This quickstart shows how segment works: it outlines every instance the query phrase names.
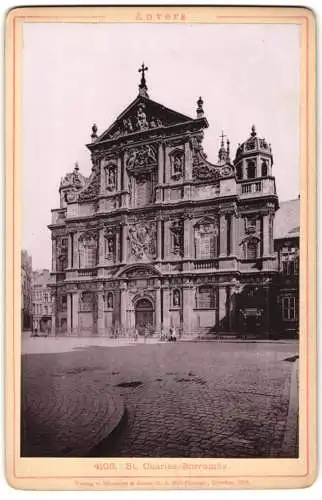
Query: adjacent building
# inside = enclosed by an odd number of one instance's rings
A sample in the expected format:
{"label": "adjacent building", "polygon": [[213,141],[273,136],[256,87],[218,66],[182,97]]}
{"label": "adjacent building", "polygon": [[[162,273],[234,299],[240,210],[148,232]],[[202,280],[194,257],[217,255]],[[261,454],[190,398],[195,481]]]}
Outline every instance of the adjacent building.
{"label": "adjacent building", "polygon": [[275,280],[276,290],[276,323],[275,327],[276,333],[288,336],[296,336],[299,332],[299,282],[300,260],[300,229],[299,225],[300,217],[300,199],[298,198],[280,203],[280,208],[276,215],[274,233],[274,247],[277,255],[278,275]]}
{"label": "adjacent building", "polygon": [[33,332],[48,334],[51,334],[52,324],[52,308],[50,283],[51,277],[48,269],[43,269],[41,270],[37,270],[32,273],[32,294],[33,316]]}
{"label": "adjacent building", "polygon": [[21,255],[21,326],[22,330],[30,330],[32,326],[32,258],[26,250],[22,250]]}
{"label": "adjacent building", "polygon": [[[170,109],[148,97],[144,65],[138,95],[107,129],[99,134],[95,123],[92,128],[91,141],[87,146],[91,154],[92,167],[89,177],[82,175],[78,165],[60,181],[60,207],[52,210],[52,222],[49,227],[52,239],[52,328],[55,333],[86,335],[112,335],[115,330],[130,333],[135,329],[159,332],[174,326],[186,335],[211,333],[269,336],[275,328],[276,284],[279,274],[280,262],[274,247],[274,222],[279,206],[275,183],[271,144],[252,127],[232,159],[229,140],[222,134],[216,162],[210,162],[203,148],[203,130],[209,126],[204,113],[202,98],[198,99],[195,119]],[[280,288],[279,298],[285,305],[284,288]]]}

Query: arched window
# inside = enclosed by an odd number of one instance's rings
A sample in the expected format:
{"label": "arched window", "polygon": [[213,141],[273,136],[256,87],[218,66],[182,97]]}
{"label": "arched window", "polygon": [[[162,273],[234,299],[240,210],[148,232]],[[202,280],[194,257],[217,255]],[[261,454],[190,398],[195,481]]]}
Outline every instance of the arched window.
{"label": "arched window", "polygon": [[97,243],[96,239],[92,236],[83,237],[85,238],[80,239],[79,244],[79,268],[86,268],[95,267],[97,263]]}
{"label": "arched window", "polygon": [[238,180],[241,180],[243,178],[243,174],[242,167],[241,165],[238,165],[236,169],[236,175]]}
{"label": "arched window", "polygon": [[258,258],[259,240],[256,238],[249,238],[245,243],[245,258],[250,260],[254,260]]}
{"label": "arched window", "polygon": [[266,177],[268,174],[268,165],[266,160],[262,160],[261,168],[262,172],[261,173],[262,177]]}
{"label": "arched window", "polygon": [[80,296],[80,306],[79,308],[80,312],[88,312],[93,310],[93,293],[91,292],[83,292]]}
{"label": "arched window", "polygon": [[256,177],[256,166],[254,161],[250,160],[247,163],[247,177],[248,179],[252,179]]}
{"label": "arched window", "polygon": [[219,235],[218,227],[216,223],[210,220],[201,220],[195,227],[195,243],[196,259],[212,259],[217,257],[218,251],[218,233]]}

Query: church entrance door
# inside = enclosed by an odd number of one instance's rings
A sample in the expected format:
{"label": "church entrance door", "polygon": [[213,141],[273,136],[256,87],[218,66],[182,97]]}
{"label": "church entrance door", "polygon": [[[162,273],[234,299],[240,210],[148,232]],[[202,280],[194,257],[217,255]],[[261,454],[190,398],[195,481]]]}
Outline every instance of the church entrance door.
{"label": "church entrance door", "polygon": [[138,300],[135,306],[135,324],[136,328],[141,335],[145,333],[146,328],[151,329],[153,328],[153,306],[150,300],[143,298]]}

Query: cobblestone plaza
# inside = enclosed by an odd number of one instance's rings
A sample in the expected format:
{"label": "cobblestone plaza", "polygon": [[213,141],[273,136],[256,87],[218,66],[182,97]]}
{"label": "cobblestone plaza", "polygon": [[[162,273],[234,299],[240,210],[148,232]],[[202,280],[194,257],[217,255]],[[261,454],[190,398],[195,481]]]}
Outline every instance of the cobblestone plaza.
{"label": "cobblestone plaza", "polygon": [[[23,387],[23,425],[22,456],[73,456],[73,444],[83,440],[88,442],[85,456],[147,457],[296,457],[298,452],[297,427],[298,402],[297,371],[298,345],[296,341],[282,343],[252,342],[181,342],[173,343],[147,342],[131,343],[97,339],[90,343],[81,339],[47,339],[26,339],[22,361]],[[110,406],[109,398],[113,398],[125,410],[115,435],[100,444],[95,439],[96,434],[101,434]]]}

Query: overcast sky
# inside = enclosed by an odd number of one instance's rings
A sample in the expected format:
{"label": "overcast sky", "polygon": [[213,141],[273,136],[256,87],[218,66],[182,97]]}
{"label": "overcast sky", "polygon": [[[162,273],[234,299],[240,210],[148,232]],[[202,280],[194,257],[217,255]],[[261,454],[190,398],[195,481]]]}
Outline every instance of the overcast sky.
{"label": "overcast sky", "polygon": [[97,123],[99,133],[106,129],[137,95],[139,79],[138,69],[143,60],[149,68],[146,78],[151,99],[192,117],[196,117],[196,101],[200,95],[204,99],[204,110],[210,126],[205,133],[204,147],[210,161],[216,161],[221,130],[230,137],[233,158],[238,143],[248,138],[252,123],[256,125],[257,133],[271,142],[274,158],[273,172],[275,176],[280,200],[295,198],[299,192],[299,27],[295,25],[205,25],[25,23],[23,37],[23,190],[22,219],[23,246],[33,257],[33,268],[51,268],[51,247],[50,232],[47,227],[51,220],[50,209],[59,207],[58,191],[61,177],[73,169],[74,163],[78,160],[82,174],[89,175],[91,166],[89,153],[84,144],[89,143],[92,123]]}

